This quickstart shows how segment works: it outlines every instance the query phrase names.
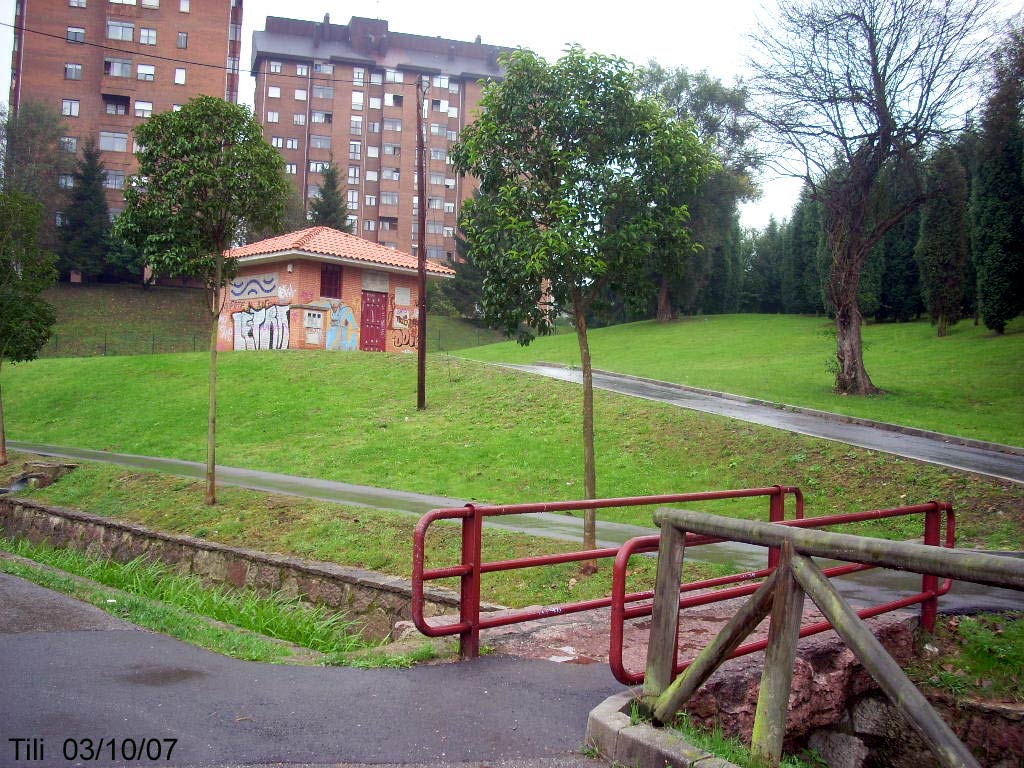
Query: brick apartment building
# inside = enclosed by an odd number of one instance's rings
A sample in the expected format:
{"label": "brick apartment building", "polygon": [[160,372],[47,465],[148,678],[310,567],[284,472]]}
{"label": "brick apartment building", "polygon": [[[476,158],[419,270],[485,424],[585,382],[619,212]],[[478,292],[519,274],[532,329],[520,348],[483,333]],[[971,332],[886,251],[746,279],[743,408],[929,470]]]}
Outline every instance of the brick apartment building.
{"label": "brick apartment building", "polygon": [[[10,102],[12,110],[29,100],[41,100],[61,111],[65,118],[67,131],[61,142],[65,151],[78,153],[85,138],[92,137],[100,147],[107,173],[108,203],[113,216],[123,208],[123,181],[136,170],[132,128],[154,113],[170,110],[199,94],[216,95],[237,102],[242,12],[242,0],[16,0],[15,31]],[[59,179],[62,186],[72,183],[68,175]]]}
{"label": "brick apartment building", "polygon": [[430,84],[427,96],[426,257],[441,262],[454,259],[455,233],[460,205],[476,189],[472,179],[459,179],[448,159],[448,149],[477,107],[481,91],[478,80],[502,76],[497,57],[508,48],[423,36],[389,31],[388,21],[353,17],[348,25],[331,24],[328,15],[320,22],[267,17],[264,31],[254,33],[251,72],[256,79],[255,108],[266,138],[285,158],[286,170],[307,202],[318,193],[322,169],[332,157],[347,192],[347,201],[356,235],[415,256],[417,248],[416,102],[421,77]]}

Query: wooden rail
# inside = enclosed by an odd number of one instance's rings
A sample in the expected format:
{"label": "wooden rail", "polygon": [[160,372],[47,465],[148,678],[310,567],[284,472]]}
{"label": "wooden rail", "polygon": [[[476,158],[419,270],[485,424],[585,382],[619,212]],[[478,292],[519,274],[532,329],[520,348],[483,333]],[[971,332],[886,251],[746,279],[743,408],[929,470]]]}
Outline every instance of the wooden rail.
{"label": "wooden rail", "polygon": [[[793,528],[676,509],[659,509],[654,517],[661,530],[652,624],[641,707],[658,723],[670,722],[678,711],[770,612],[771,623],[752,737],[752,752],[770,767],[780,763],[792,676],[805,595],[810,597],[898,709],[925,740],[942,766],[977,768],[978,762],[924,698],[858,615],[811,559],[811,555],[1024,590],[1024,561],[981,553],[952,551],[929,546]],[[679,588],[687,533],[782,548],[776,568],[718,635],[674,681],[672,675],[675,662]]]}

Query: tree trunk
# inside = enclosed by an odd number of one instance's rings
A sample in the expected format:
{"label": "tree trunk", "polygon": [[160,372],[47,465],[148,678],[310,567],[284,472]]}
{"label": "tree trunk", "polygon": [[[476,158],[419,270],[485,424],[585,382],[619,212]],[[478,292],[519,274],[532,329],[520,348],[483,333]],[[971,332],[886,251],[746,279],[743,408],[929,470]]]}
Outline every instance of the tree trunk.
{"label": "tree trunk", "polygon": [[836,309],[837,349],[838,368],[836,375],[836,391],[842,394],[868,395],[880,394],[881,390],[873,384],[864,366],[861,332],[862,317],[856,302],[856,297],[854,293],[854,300]]}
{"label": "tree trunk", "polygon": [[945,314],[940,314],[937,320],[937,333],[938,337],[945,337],[948,333],[948,321]]}
{"label": "tree trunk", "polygon": [[[6,466],[9,462],[6,441],[6,436],[4,415],[3,408],[2,392],[0,392],[0,466]],[[2,358],[0,358],[0,365],[2,365]]]}
{"label": "tree trunk", "polygon": [[216,455],[216,415],[217,349],[219,317],[221,306],[220,296],[223,268],[222,257],[219,253],[216,262],[216,281],[208,296],[211,322],[209,377],[208,435],[206,476],[205,505],[216,505],[216,481],[215,477]]}
{"label": "tree trunk", "polygon": [[669,280],[665,275],[661,276],[657,301],[657,313],[656,318],[659,323],[669,322],[676,319],[677,315],[675,309],[669,287]]}
{"label": "tree trunk", "polygon": [[[587,333],[587,324],[582,302],[577,296],[573,300],[577,337],[580,350],[583,379],[583,426],[585,499],[596,499],[596,476],[593,415],[593,383],[591,361]],[[596,513],[593,509],[584,511],[584,532],[583,545],[585,549],[596,549]],[[590,562],[583,565],[584,572],[596,572],[596,564]]]}

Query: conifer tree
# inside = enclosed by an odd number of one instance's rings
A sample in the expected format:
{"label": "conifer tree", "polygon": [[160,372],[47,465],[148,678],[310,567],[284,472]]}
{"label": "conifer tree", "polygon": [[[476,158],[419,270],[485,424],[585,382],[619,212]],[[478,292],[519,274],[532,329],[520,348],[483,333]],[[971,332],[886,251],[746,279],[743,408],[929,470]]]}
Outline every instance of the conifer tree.
{"label": "conifer tree", "polygon": [[75,269],[85,277],[96,277],[104,271],[110,244],[110,222],[104,187],[104,166],[95,142],[90,139],[86,142],[74,175],[74,185],[69,192],[63,224],[60,230],[58,269],[65,274]]}
{"label": "conifer tree", "polygon": [[337,169],[332,160],[322,171],[323,178],[318,196],[310,202],[310,220],[313,225],[326,226],[352,234],[352,225],[348,220],[349,213],[346,202],[339,184]]}

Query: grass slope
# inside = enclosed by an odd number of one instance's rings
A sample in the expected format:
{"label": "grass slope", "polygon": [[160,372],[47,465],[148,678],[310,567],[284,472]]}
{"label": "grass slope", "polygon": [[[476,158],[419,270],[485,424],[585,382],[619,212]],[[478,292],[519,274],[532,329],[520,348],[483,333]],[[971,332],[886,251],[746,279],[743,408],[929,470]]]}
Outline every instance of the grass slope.
{"label": "grass slope", "polygon": [[[672,323],[642,322],[593,330],[589,336],[594,367],[728,392],[1015,445],[1024,445],[1024,316],[1012,321],[1003,337],[964,321],[953,327],[947,337],[940,339],[928,322],[868,325],[864,328],[865,362],[875,384],[886,390],[886,395],[869,398],[843,397],[832,392],[835,342],[832,323],[826,319],[786,315],[728,315],[681,319]],[[579,365],[579,352],[574,334],[540,338],[526,348],[510,342],[467,350],[463,354],[474,359],[498,362],[533,362],[541,360]]]}
{"label": "grass slope", "polygon": [[[579,387],[455,359],[433,358],[428,370],[428,410],[415,410],[415,361],[407,356],[319,353],[269,353],[224,354],[221,359],[218,461],[224,464],[500,503],[578,498],[582,496]],[[605,392],[596,393],[598,492],[604,497],[788,484],[804,487],[811,514],[826,514],[944,499],[959,505],[960,541],[995,548],[1013,548],[1024,544],[1024,491],[1019,487],[850,447]],[[4,388],[10,438],[195,460],[205,459],[206,359],[202,354],[43,360],[10,368]],[[764,519],[767,503],[736,502],[706,506],[706,510]],[[650,525],[650,510],[603,510],[598,518]],[[918,536],[921,527],[889,522],[860,528],[890,536]]]}

